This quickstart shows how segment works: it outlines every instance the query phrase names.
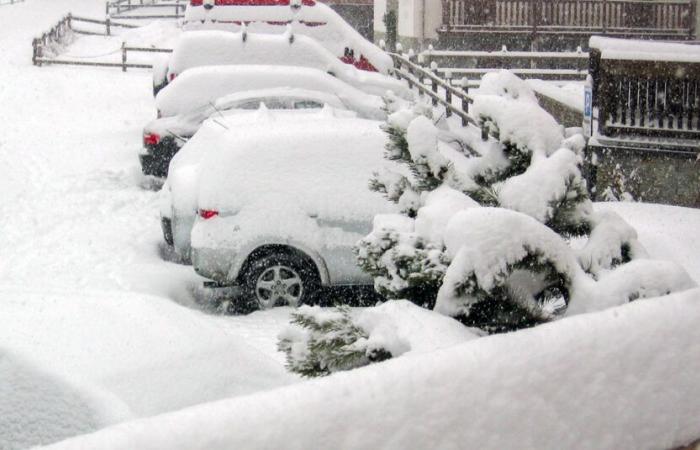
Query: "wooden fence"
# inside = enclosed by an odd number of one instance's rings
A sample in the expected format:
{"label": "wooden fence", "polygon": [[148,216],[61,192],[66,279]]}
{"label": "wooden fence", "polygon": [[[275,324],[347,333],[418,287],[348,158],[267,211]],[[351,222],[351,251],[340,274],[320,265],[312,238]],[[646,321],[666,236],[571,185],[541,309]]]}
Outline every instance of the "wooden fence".
{"label": "wooden fence", "polygon": [[[137,20],[146,19],[177,19],[184,17],[184,13],[188,2],[187,0],[112,0],[106,2],[105,7],[106,16],[111,18]],[[172,10],[172,14],[141,14],[137,12],[145,8],[158,8],[167,11]]]}
{"label": "wooden fence", "polygon": [[541,35],[589,35],[596,34],[635,37],[650,37],[661,39],[693,38],[695,30],[697,0],[443,0],[443,16],[441,32],[458,34],[495,33],[522,34],[534,37]]}
{"label": "wooden fence", "polygon": [[[116,22],[108,18],[104,21],[100,20],[73,16],[69,13],[47,32],[32,41],[32,61],[34,65],[39,66],[52,64],[57,65],[68,65],[102,67],[117,67],[125,71],[129,68],[137,68],[148,69],[152,68],[152,64],[128,63],[128,52],[171,53],[171,49],[140,47],[131,47],[123,43],[121,47],[113,53],[121,55],[121,62],[90,61],[86,59],[68,59],[59,57],[53,54],[55,48],[59,48],[67,43],[67,39],[72,33],[108,36],[112,34],[112,27],[134,28],[138,26]],[[72,26],[76,22],[104,26],[104,32],[99,32],[77,29]]]}

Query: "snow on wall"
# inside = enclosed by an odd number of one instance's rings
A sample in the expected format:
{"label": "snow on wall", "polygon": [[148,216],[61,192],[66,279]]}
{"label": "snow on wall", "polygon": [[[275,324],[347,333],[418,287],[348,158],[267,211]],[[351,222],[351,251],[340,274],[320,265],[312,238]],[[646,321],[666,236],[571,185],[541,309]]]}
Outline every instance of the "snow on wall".
{"label": "snow on wall", "polygon": [[589,48],[600,50],[602,59],[633,60],[687,62],[697,63],[700,62],[700,46],[680,43],[651,42],[647,40],[640,40],[620,39],[597,36],[592,36],[589,41]]}
{"label": "snow on wall", "polygon": [[663,298],[633,303],[597,313],[577,316],[518,332],[486,337],[431,353],[411,355],[332,376],[250,396],[201,405],[170,414],[126,423],[55,445],[53,449],[139,449],[280,448],[294,449],[321,448],[385,448],[498,449],[511,448],[616,450],[622,448],[647,449],[672,448],[687,444],[700,437],[700,385],[696,380],[700,369],[700,289],[693,290]]}

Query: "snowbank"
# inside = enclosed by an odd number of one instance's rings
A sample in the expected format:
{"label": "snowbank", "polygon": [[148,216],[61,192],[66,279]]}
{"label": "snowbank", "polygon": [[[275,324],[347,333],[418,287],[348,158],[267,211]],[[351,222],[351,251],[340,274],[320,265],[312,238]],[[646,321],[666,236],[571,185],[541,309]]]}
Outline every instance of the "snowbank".
{"label": "snowbank", "polygon": [[37,445],[53,443],[70,437],[95,431],[105,426],[130,418],[131,414],[127,406],[112,395],[89,386],[79,385],[72,383],[61,375],[52,372],[49,367],[41,367],[0,346],[0,448],[7,450],[22,449]]}
{"label": "snowbank", "polygon": [[295,380],[279,364],[249,346],[237,335],[223,330],[203,314],[178,305],[166,298],[118,292],[30,291],[25,288],[0,287],[0,341],[5,348],[22,355],[30,355],[36,363],[66,375],[76,384],[94,386],[109,393],[124,403],[135,418],[173,410],[198,403],[275,387]]}
{"label": "snowbank", "polygon": [[182,411],[120,425],[55,445],[53,449],[146,449],[271,448],[303,449],[310,448],[462,448],[613,449],[626,448],[645,449],[672,448],[689,443],[699,436],[700,386],[696,379],[700,369],[700,289],[668,297],[634,303],[598,313],[573,317],[519,332],[482,338],[435,352],[405,356],[390,361],[269,392],[189,408]]}

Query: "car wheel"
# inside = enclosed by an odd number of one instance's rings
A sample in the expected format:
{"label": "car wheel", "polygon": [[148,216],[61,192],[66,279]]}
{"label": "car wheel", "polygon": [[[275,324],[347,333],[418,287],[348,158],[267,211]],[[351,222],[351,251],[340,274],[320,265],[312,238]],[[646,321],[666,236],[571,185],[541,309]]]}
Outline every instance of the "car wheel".
{"label": "car wheel", "polygon": [[245,295],[261,309],[269,309],[276,306],[287,305],[295,307],[307,302],[319,288],[320,281],[315,268],[301,258],[286,254],[274,254],[260,259],[253,263],[244,276]]}

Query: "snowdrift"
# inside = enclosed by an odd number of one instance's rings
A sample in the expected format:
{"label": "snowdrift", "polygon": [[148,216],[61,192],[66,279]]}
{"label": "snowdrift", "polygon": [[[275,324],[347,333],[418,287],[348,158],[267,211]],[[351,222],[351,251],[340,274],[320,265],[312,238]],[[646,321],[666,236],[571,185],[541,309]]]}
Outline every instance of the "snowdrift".
{"label": "snowdrift", "polygon": [[464,448],[497,449],[509,448],[566,449],[674,448],[700,437],[700,386],[697,375],[700,371],[700,288],[666,297],[636,302],[594,314],[580,315],[515,333],[486,337],[436,352],[406,356],[350,372],[255,395],[197,406],[173,413],[127,423],[54,445],[54,449],[148,449],[273,448],[301,449],[314,448]]}

